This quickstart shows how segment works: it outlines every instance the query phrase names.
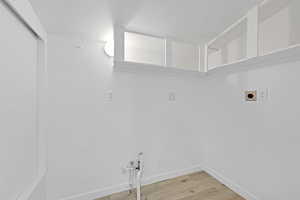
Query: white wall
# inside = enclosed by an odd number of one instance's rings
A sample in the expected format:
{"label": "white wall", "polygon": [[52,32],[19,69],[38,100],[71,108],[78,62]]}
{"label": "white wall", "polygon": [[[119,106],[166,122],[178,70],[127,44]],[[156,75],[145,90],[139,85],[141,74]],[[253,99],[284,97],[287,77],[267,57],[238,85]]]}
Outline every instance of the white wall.
{"label": "white wall", "polygon": [[[146,178],[174,171],[192,168],[200,163],[207,169],[215,172],[231,181],[260,200],[298,199],[299,194],[299,169],[300,163],[296,156],[299,151],[298,118],[300,111],[298,104],[300,97],[298,93],[299,77],[299,63],[291,63],[232,74],[215,74],[205,78],[148,72],[127,73],[123,72],[113,72],[112,61],[105,56],[102,49],[102,44],[52,35],[49,42],[49,76],[51,111],[48,137],[49,141],[49,172],[47,181],[48,189],[48,200],[54,200],[88,192],[95,194],[103,194],[102,190],[111,191],[127,181],[127,175],[121,174],[121,168],[140,151],[145,151],[146,167]],[[251,103],[244,102],[244,89],[267,89],[271,92],[269,99],[263,102]],[[168,102],[168,95],[171,91],[176,93],[176,102]],[[108,97],[111,90],[114,94],[111,103]],[[76,200],[85,198],[77,195]]]}
{"label": "white wall", "polygon": [[[204,100],[207,106],[203,107],[207,116],[201,116],[205,121],[202,127],[205,134],[201,141],[201,145],[204,151],[204,166],[233,182],[261,200],[269,200],[298,199],[300,194],[299,189],[299,173],[300,163],[298,157],[298,152],[300,152],[299,117],[300,109],[299,104],[300,96],[298,92],[300,83],[299,76],[300,70],[299,66],[300,62],[279,65],[268,68],[259,69],[247,72],[243,72],[226,75],[219,74],[208,79],[206,86],[209,90],[203,89]],[[255,103],[248,103],[244,102],[243,91],[249,89],[264,89],[269,88],[270,97],[267,101]]]}
{"label": "white wall", "polygon": [[[156,176],[165,175],[171,172],[180,172],[192,169],[201,163],[201,149],[199,137],[202,122],[197,117],[201,110],[196,106],[202,103],[199,95],[195,95],[199,81],[197,77],[182,78],[180,74],[168,75],[160,73],[137,73],[113,72],[112,61],[103,53],[103,44],[98,44],[93,41],[89,41],[70,36],[66,37],[54,35],[49,36],[49,69],[50,113],[48,139],[49,152],[47,185],[48,200],[54,200],[92,191],[99,193],[107,188],[118,186],[128,181],[128,174],[122,174],[121,168],[134,158],[138,152],[143,151],[145,155],[145,180],[156,180]],[[174,92],[176,96],[176,102],[169,102],[169,92]],[[109,92],[113,91],[113,100],[109,101]]]}

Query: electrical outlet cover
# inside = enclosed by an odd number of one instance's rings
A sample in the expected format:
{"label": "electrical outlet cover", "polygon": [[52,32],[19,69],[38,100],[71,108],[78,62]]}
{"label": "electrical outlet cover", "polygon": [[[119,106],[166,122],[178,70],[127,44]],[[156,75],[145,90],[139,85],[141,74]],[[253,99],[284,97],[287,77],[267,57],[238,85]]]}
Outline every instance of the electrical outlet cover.
{"label": "electrical outlet cover", "polygon": [[169,94],[169,101],[176,101],[176,94],[172,92],[170,93]]}

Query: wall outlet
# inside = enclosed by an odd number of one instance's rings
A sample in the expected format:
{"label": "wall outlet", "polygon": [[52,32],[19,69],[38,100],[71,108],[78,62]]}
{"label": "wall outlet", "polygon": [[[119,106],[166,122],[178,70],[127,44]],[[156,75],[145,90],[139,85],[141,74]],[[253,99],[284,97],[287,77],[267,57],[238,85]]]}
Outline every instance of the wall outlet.
{"label": "wall outlet", "polygon": [[176,94],[174,92],[170,92],[169,95],[168,99],[170,100],[168,101],[176,101]]}
{"label": "wall outlet", "polygon": [[109,91],[105,93],[105,99],[107,102],[111,102],[113,99],[113,95],[112,91]]}

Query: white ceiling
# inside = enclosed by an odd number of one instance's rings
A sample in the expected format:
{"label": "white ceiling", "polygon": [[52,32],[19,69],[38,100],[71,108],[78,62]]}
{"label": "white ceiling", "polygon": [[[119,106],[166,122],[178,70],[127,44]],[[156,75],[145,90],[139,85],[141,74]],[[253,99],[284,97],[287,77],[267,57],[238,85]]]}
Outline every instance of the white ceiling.
{"label": "white ceiling", "polygon": [[85,35],[105,41],[112,36],[112,24],[115,23],[123,25],[128,28],[137,31],[157,35],[169,37],[181,40],[200,43],[206,41],[214,36],[243,15],[255,4],[257,0],[30,0],[34,8],[41,19],[48,32],[56,33]]}

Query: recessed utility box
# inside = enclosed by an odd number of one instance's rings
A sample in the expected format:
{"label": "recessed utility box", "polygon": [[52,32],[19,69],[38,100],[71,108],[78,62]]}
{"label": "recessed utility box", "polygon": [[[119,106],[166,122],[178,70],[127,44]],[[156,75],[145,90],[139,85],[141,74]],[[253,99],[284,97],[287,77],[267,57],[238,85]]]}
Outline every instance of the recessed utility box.
{"label": "recessed utility box", "polygon": [[255,90],[253,91],[246,91],[245,94],[245,100],[248,101],[257,101],[257,91]]}

